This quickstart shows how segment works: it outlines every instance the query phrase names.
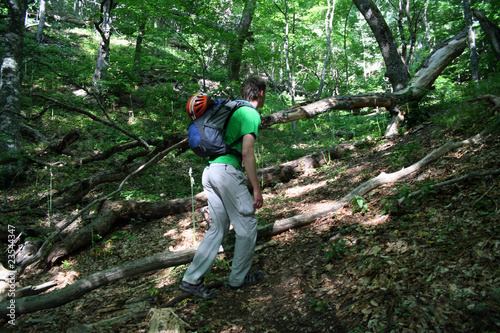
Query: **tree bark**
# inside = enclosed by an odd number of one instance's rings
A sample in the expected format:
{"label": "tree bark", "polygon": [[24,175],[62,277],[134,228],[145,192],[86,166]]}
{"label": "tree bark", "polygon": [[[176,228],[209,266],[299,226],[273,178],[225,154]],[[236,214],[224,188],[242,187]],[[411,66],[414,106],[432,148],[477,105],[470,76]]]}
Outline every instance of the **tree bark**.
{"label": "tree bark", "polygon": [[134,56],[134,67],[133,65],[134,74],[139,78],[140,76],[142,51],[143,47],[142,46],[146,28],[146,17],[142,16],[141,19],[139,26],[136,42],[136,44]]}
{"label": "tree bark", "polygon": [[46,6],[46,1],[44,0],[40,0],[39,11],[39,20],[37,32],[36,37],[36,42],[40,44],[43,39],[43,32],[45,24],[46,12],[45,8]]}
{"label": "tree bark", "polygon": [[472,78],[474,82],[478,82],[479,80],[478,61],[478,57],[476,49],[475,34],[472,24],[472,14],[470,6],[470,0],[463,0],[464,8],[464,15],[466,23],[466,27],[468,31],[468,41],[470,53],[471,65],[471,70]]}
{"label": "tree bark", "polygon": [[500,27],[492,21],[485,16],[485,14],[474,8],[472,11],[474,15],[480,22],[481,27],[485,34],[487,39],[490,44],[495,55],[500,62]]}
{"label": "tree bark", "polygon": [[[64,12],[54,11],[50,10],[46,10],[46,15],[57,21],[69,23],[80,26],[85,26],[87,25],[85,21],[78,17]],[[77,1],[74,3],[76,4],[79,2]]]}
{"label": "tree bark", "polygon": [[335,11],[336,1],[338,0],[333,0],[333,2],[331,5],[330,0],[327,0],[327,11],[325,17],[325,25],[326,43],[327,45],[326,52],[320,79],[320,83],[317,94],[317,98],[320,99],[323,91],[324,84],[326,71],[329,64],[330,55],[331,51],[331,37],[333,22]]}
{"label": "tree bark", "polygon": [[116,6],[116,2],[112,0],[103,0],[101,4],[101,17],[100,21],[95,23],[95,28],[99,33],[101,37],[101,41],[99,45],[98,52],[96,60],[96,66],[93,77],[93,83],[96,91],[100,91],[100,87],[102,80],[106,80],[106,71],[109,64],[110,42],[112,32],[111,23],[112,25],[111,10]]}
{"label": "tree bark", "polygon": [[[121,279],[165,268],[189,263],[193,258],[196,248],[190,248],[185,250],[177,252],[164,252],[156,254],[152,256],[139,259],[99,272],[93,274],[61,289],[56,290],[45,294],[17,299],[15,303],[16,315],[57,307],[63,305],[79,298],[91,291],[102,286],[112,283]],[[0,313],[5,317],[9,311],[8,306],[11,302],[2,302],[0,305]]]}
{"label": "tree bark", "polygon": [[1,33],[2,37],[0,42],[3,53],[0,75],[0,189],[5,189],[11,186],[13,183],[22,172],[23,165],[21,159],[21,154],[22,148],[20,142],[20,121],[19,116],[21,109],[21,73],[20,67],[23,61],[24,22],[27,5],[27,0],[2,0],[8,11],[7,21],[4,29]]}
{"label": "tree bark", "polygon": [[354,3],[365,18],[377,41],[385,63],[387,72],[386,74],[393,87],[393,91],[399,90],[405,87],[410,78],[410,74],[399,53],[395,40],[382,14],[374,3],[370,0],[353,0]]}
{"label": "tree bark", "polygon": [[234,43],[230,46],[228,54],[229,70],[229,78],[233,81],[238,81],[240,77],[240,73],[242,58],[243,48],[245,40],[252,34],[249,30],[252,22],[256,6],[256,0],[247,0],[243,12],[240,22],[236,30],[236,39]]}
{"label": "tree bark", "polygon": [[423,62],[412,78],[409,82],[407,87],[397,92],[396,95],[406,97],[399,102],[408,103],[418,103],[432,88],[433,83],[440,75],[445,68],[456,58],[463,53],[467,44],[467,31],[465,28],[455,36],[440,43]]}

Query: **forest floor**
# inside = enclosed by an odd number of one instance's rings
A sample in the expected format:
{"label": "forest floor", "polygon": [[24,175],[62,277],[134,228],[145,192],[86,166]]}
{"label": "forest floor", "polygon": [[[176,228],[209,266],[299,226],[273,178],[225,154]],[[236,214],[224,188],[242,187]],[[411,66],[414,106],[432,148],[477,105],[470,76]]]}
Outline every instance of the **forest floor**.
{"label": "forest floor", "polygon": [[[126,279],[97,289],[63,306],[19,316],[16,328],[17,332],[147,332],[151,321],[151,310],[169,306],[185,326],[187,332],[489,332],[500,331],[500,271],[499,176],[478,177],[435,189],[428,187],[431,181],[437,183],[476,171],[497,169],[500,164],[500,141],[491,135],[476,145],[465,147],[443,157],[418,174],[397,184],[383,185],[358,201],[367,212],[356,211],[349,205],[306,226],[259,241],[252,271],[264,271],[266,277],[259,283],[234,293],[224,284],[229,274],[230,255],[220,254],[206,283],[218,294],[214,300],[204,300],[187,295],[179,289],[180,279],[187,266],[175,267]],[[360,184],[384,172],[395,172],[396,161],[408,166],[449,140],[466,140],[452,133],[441,133],[434,123],[430,122],[393,140],[385,140],[370,148],[359,149],[339,160],[332,160],[328,165],[308,172],[285,184],[279,184],[264,191],[265,206],[257,212],[262,224],[308,212],[342,198]],[[91,274],[124,262],[165,250],[177,251],[193,246],[193,229],[191,212],[158,220],[122,225],[98,244],[66,259],[59,265],[30,277],[27,270],[23,286],[53,280],[61,288]],[[396,204],[399,195],[419,189],[426,190],[408,203]],[[208,226],[197,211],[196,238],[199,242]]]}

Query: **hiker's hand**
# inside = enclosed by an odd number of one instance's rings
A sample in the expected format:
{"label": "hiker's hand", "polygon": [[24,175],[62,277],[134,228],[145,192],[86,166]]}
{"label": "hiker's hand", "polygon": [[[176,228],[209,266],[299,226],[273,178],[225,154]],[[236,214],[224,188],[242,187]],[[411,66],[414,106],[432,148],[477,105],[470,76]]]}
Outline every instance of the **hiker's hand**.
{"label": "hiker's hand", "polygon": [[260,208],[262,207],[263,203],[263,197],[261,192],[259,188],[258,190],[254,190],[254,202],[253,206],[255,209]]}

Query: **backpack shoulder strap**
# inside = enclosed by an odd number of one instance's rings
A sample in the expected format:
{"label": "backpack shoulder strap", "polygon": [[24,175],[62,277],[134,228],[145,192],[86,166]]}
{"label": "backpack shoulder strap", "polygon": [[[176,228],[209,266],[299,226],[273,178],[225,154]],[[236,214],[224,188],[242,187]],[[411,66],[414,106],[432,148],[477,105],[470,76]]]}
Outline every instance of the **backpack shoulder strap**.
{"label": "backpack shoulder strap", "polygon": [[245,101],[241,100],[236,100],[232,101],[227,101],[225,105],[230,111],[226,120],[224,124],[224,129],[226,129],[229,123],[229,121],[234,112],[238,109],[243,106],[247,106],[252,108],[255,109],[255,107],[251,104]]}

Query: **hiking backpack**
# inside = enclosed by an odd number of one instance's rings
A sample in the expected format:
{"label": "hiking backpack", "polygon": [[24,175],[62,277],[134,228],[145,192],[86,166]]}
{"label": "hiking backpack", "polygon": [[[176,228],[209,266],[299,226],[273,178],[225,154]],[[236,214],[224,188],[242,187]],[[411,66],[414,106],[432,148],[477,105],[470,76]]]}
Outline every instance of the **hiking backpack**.
{"label": "hiking backpack", "polygon": [[188,132],[189,146],[194,153],[201,157],[214,157],[228,154],[232,154],[240,158],[242,154],[232,147],[243,139],[240,138],[230,144],[226,144],[223,139],[226,132],[229,121],[234,112],[241,106],[248,106],[253,107],[251,104],[240,101],[232,101],[223,99],[217,101],[218,103],[205,111],[202,115],[192,121],[188,128]]}

